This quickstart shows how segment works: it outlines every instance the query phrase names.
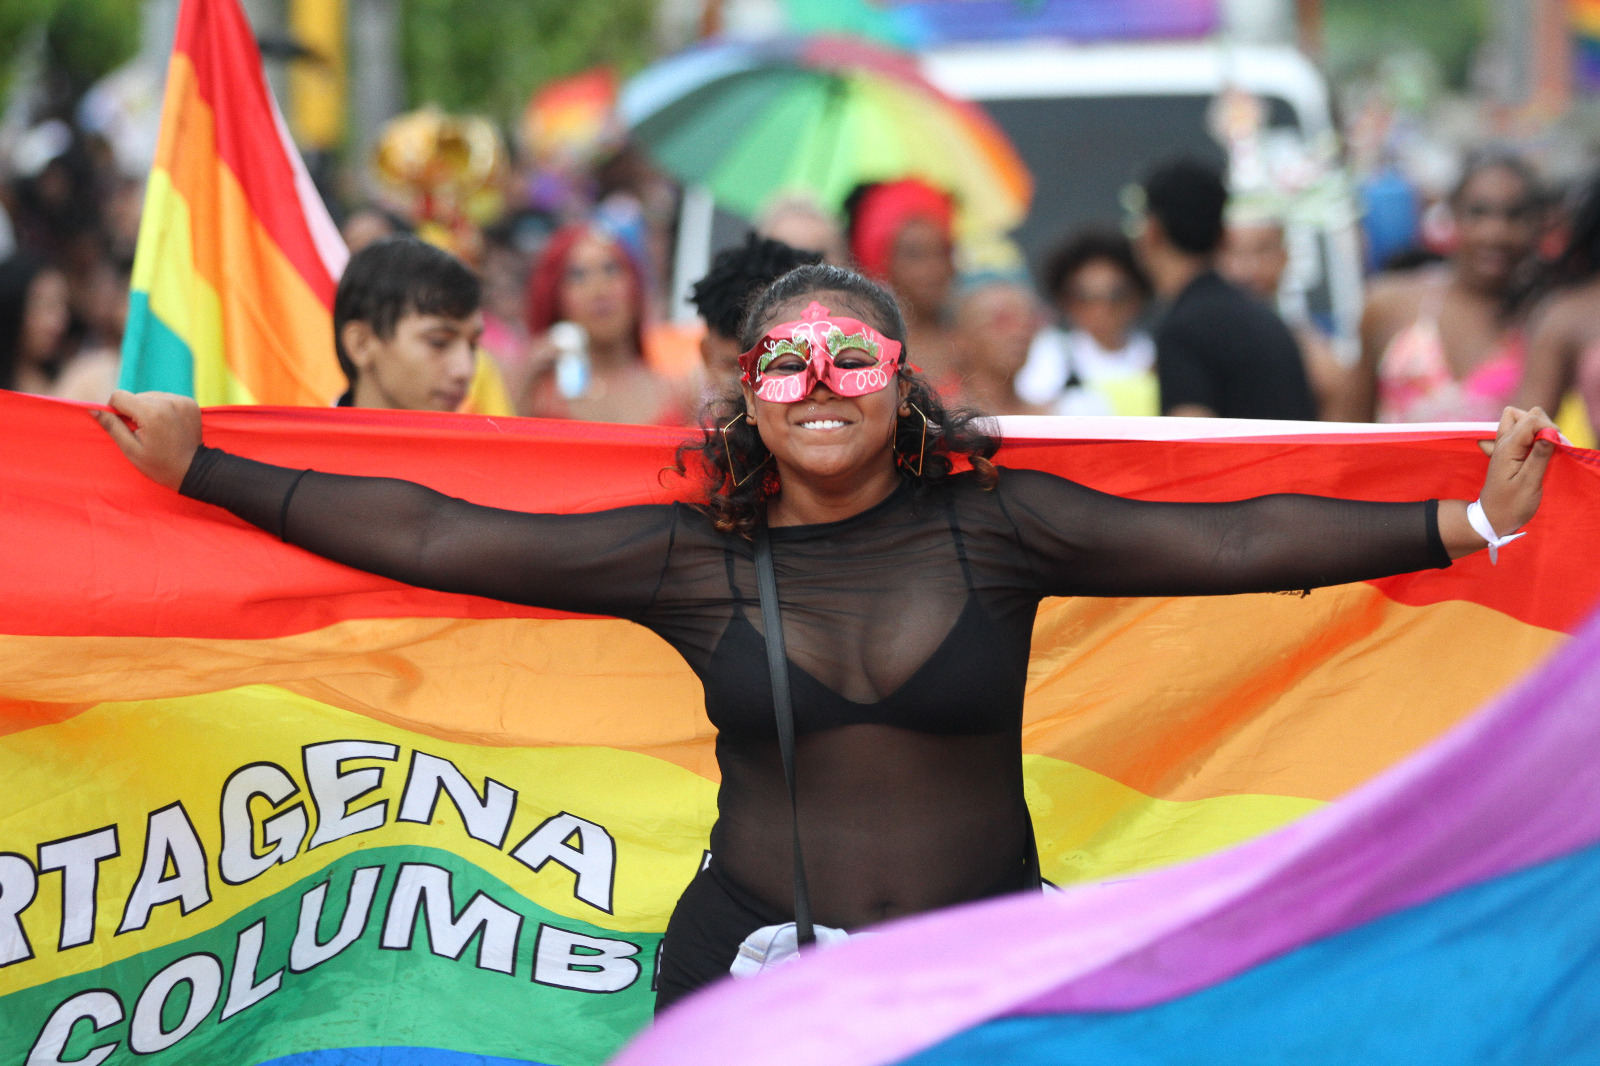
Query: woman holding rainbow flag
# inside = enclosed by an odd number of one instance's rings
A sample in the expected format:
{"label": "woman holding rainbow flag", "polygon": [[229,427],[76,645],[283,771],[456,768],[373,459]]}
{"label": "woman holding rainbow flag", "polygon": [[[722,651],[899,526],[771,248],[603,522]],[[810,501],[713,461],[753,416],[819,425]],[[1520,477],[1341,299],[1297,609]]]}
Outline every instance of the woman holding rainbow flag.
{"label": "woman holding rainbow flag", "polygon": [[1480,499],[1387,504],[1287,494],[1220,504],[1145,502],[1110,496],[1043,472],[995,468],[996,445],[967,412],[948,411],[906,359],[904,319],[889,292],[859,275],[830,266],[804,266],[773,283],[746,317],[741,386],[713,407],[703,440],[683,447],[702,461],[707,485],[702,503],[637,506],[585,514],[537,515],[480,507],[401,480],[330,475],[263,464],[203,446],[199,408],[185,397],[118,393],[99,421],[144,474],[325,557],[412,584],[559,610],[624,617],[649,627],[678,649],[703,682],[722,778],[710,859],[682,896],[666,932],[657,1009],[723,975],[760,970],[815,935],[824,941],[889,918],[1039,885],[1020,757],[1023,695],[1035,608],[1044,596],[1211,595],[1318,587],[1437,567],[1487,546],[1493,556],[1536,512],[1552,444],[1538,435],[1552,424],[1540,410],[1504,412]]}

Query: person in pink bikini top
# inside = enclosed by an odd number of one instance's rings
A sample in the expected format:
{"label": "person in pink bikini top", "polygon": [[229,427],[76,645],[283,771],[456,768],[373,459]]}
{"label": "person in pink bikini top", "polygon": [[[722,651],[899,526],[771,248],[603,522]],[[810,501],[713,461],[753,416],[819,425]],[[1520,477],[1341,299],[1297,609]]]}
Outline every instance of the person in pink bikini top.
{"label": "person in pink bikini top", "polygon": [[1536,177],[1530,167],[1516,156],[1495,153],[1470,160],[1450,201],[1457,229],[1457,245],[1450,259],[1439,266],[1379,279],[1372,287],[1362,321],[1362,361],[1356,369],[1345,417],[1351,420],[1402,423],[1449,421],[1497,421],[1516,391],[1522,375],[1525,348],[1520,324],[1507,310],[1510,295],[1530,261],[1537,240],[1542,202]]}
{"label": "person in pink bikini top", "polygon": [[1513,326],[1502,331],[1497,345],[1464,376],[1458,377],[1446,351],[1438,319],[1451,279],[1448,270],[1427,270],[1424,312],[1387,343],[1378,367],[1376,421],[1394,423],[1465,421],[1496,421],[1518,386],[1523,370],[1525,346],[1521,331]]}

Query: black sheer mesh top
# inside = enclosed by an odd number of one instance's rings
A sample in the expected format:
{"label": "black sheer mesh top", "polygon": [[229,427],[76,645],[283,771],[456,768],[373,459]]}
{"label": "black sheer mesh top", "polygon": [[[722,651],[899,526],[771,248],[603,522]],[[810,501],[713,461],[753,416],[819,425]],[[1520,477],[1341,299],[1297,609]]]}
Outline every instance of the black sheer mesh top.
{"label": "black sheer mesh top", "polygon": [[[771,530],[796,715],[799,818],[816,921],[845,928],[1024,887],[1029,841],[1021,766],[1021,718],[1031,629],[1041,597],[1223,594],[1309,588],[1450,565],[1437,529],[1437,503],[1374,503],[1285,494],[1223,504],[1150,503],[1110,496],[1046,473],[1002,469],[997,486],[986,491],[972,474],[957,475],[919,496],[907,481],[880,504],[844,521]],[[751,542],[715,531],[705,513],[686,505],[645,505],[584,514],[530,514],[477,506],[405,481],[299,472],[206,449],[197,454],[181,489],[329,559],[415,585],[547,608],[628,618],[655,631],[679,651],[702,681],[723,777],[712,850],[720,871],[779,913],[793,913],[789,805],[778,753]]]}

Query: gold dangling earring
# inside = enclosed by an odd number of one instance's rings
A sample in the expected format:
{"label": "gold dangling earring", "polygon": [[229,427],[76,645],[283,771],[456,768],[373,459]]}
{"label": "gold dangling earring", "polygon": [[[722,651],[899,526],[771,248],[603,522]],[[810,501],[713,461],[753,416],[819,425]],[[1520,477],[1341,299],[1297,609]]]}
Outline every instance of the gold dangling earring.
{"label": "gold dangling earring", "polygon": [[[917,467],[912,473],[916,477],[921,477],[923,472],[929,422],[928,416],[916,405],[907,401],[906,406],[921,415],[923,422],[921,439]],[[905,462],[902,456],[897,452],[896,457],[902,466],[909,467],[909,463]]]}
{"label": "gold dangling earring", "polygon": [[[723,440],[730,478],[735,478],[731,489],[738,489],[767,464],[765,459],[741,478],[736,478],[736,468],[732,457],[727,435],[729,429],[743,418],[754,426],[755,422],[747,413],[741,412],[720,428],[720,432]],[[770,452],[767,459],[772,458]]]}

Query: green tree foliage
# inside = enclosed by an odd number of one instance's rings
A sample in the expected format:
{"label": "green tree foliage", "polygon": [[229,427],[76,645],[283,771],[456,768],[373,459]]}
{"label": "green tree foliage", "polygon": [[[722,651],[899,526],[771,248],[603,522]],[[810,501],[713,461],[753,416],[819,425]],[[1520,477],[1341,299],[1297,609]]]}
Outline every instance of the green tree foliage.
{"label": "green tree foliage", "polygon": [[0,0],[0,99],[8,98],[13,68],[20,57],[18,53],[31,39],[33,29],[47,20],[56,4],[56,0]]}
{"label": "green tree foliage", "polygon": [[[0,42],[5,42],[3,51],[8,52],[23,40],[30,28],[46,19],[57,5],[57,0],[0,0]],[[0,61],[10,62],[11,56],[0,54]]]}
{"label": "green tree foliage", "polygon": [[69,107],[93,82],[133,57],[139,45],[139,0],[0,0],[0,87],[0,95],[8,95],[17,47],[31,37],[30,31],[41,24],[46,26],[46,56],[51,104]]}
{"label": "green tree foliage", "polygon": [[1370,74],[1386,54],[1405,49],[1418,49],[1433,55],[1446,82],[1457,89],[1466,86],[1476,54],[1485,38],[1489,22],[1490,0],[1325,0],[1323,9],[1329,68],[1336,79]]}
{"label": "green tree foliage", "polygon": [[518,115],[532,91],[548,81],[599,64],[610,64],[623,74],[634,72],[651,58],[653,0],[403,0],[403,57],[411,106],[434,102],[447,110],[484,112],[508,123]]}

